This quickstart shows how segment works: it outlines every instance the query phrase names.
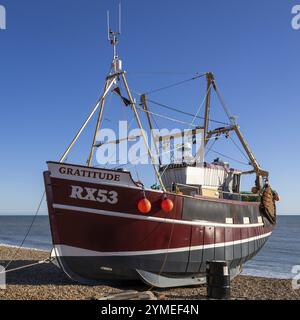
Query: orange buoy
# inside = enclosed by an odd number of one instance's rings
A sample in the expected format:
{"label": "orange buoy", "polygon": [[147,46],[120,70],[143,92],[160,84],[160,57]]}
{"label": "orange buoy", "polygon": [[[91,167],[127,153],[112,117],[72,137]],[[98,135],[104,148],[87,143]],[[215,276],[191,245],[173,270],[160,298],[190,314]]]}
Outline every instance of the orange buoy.
{"label": "orange buoy", "polygon": [[171,212],[173,210],[174,206],[174,205],[173,201],[167,198],[163,200],[161,204],[161,207],[163,211],[167,212]]}
{"label": "orange buoy", "polygon": [[141,199],[138,203],[138,209],[141,213],[146,214],[150,212],[152,207],[151,202],[146,198]]}

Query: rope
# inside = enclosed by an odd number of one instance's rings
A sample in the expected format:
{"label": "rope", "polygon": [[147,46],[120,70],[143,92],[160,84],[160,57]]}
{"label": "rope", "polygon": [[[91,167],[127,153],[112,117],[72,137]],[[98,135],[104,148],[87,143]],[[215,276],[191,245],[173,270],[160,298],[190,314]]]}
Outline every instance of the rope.
{"label": "rope", "polygon": [[175,83],[168,86],[163,87],[156,89],[150,91],[145,93],[147,95],[158,92],[172,88],[183,84],[186,83],[190,82],[203,77],[207,74],[206,73],[204,74],[197,75],[192,78]]}
{"label": "rope", "polygon": [[51,258],[47,258],[47,259],[36,262],[37,263],[30,264],[23,266],[12,269],[7,270],[5,269],[4,271],[0,272],[0,274],[4,274],[5,272],[5,274],[14,272],[20,270],[26,269],[34,266],[42,264],[50,263],[55,259]]}
{"label": "rope", "polygon": [[30,225],[21,243],[15,252],[11,259],[7,264],[4,269],[5,270],[9,267],[11,263],[12,263],[19,252],[20,250],[23,246],[26,240],[29,235],[37,217],[44,199],[46,193],[45,190],[40,201],[38,207]]}

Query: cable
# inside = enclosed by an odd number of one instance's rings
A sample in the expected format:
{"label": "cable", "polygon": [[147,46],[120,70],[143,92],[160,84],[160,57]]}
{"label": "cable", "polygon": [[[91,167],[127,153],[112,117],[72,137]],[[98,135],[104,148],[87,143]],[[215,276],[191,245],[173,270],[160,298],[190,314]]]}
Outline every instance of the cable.
{"label": "cable", "polygon": [[[117,150],[115,150],[111,157],[107,160],[107,163],[106,163],[104,168],[107,168],[109,164],[109,162],[115,155],[116,157]],[[128,132],[130,129],[134,121],[134,116],[133,116],[129,124],[127,132],[127,136],[128,136]],[[104,145],[108,144],[106,143],[102,144]]]}
{"label": "cable", "polygon": [[175,83],[168,86],[163,87],[149,91],[145,93],[147,95],[158,92],[175,87],[180,85],[186,83],[190,82],[203,77],[207,74],[205,73],[203,74],[197,75],[192,78]]}
{"label": "cable", "polygon": [[20,270],[26,269],[37,265],[49,263],[53,261],[55,259],[51,258],[47,258],[47,259],[39,261],[35,263],[30,264],[23,266],[12,269],[6,270],[5,268],[4,271],[0,272],[0,274],[4,274],[5,272],[5,274],[13,272]]}
{"label": "cable", "polygon": [[226,105],[222,96],[215,82],[215,92],[216,92],[220,102],[229,120],[231,124],[233,123],[232,118],[230,114],[229,110]]}
{"label": "cable", "polygon": [[230,139],[241,153],[248,162],[249,160],[249,158],[240,147],[230,135],[229,136]]}
{"label": "cable", "polygon": [[[190,123],[186,122],[173,118],[166,116],[156,113],[153,112],[148,110],[149,111],[147,111],[140,107],[135,107],[138,109],[141,111],[142,111],[151,115],[152,115],[168,120],[179,123],[188,125],[192,125]],[[195,125],[192,126],[196,127]]]}
{"label": "cable", "polygon": [[[180,110],[174,107],[168,106],[168,105],[157,102],[151,99],[148,99],[148,103],[149,102],[156,105],[166,109],[171,110],[178,113],[193,117],[195,116],[194,114],[183,111]],[[210,121],[216,123],[229,126],[230,124],[223,122],[215,120],[210,119]],[[204,117],[197,116],[197,117],[195,118],[204,120]]]}
{"label": "cable", "polygon": [[[211,85],[210,85],[202,102],[200,106],[197,111],[197,112],[194,116],[192,121],[189,125],[190,128],[194,126],[194,123],[198,116],[198,115],[200,112],[206,100],[211,88]],[[169,168],[171,164],[167,165],[163,172],[161,176],[163,176],[168,168]],[[197,162],[197,157],[196,160]]]}
{"label": "cable", "polygon": [[157,74],[174,75],[191,75],[195,73],[193,72],[184,72],[168,71],[149,71],[145,70],[143,71],[127,71],[127,74]]}
{"label": "cable", "polygon": [[156,129],[157,127],[159,131],[160,129],[160,128],[154,116],[152,116],[154,115],[150,113],[150,116],[152,120],[156,126]]}
{"label": "cable", "polygon": [[201,110],[204,105],[210,91],[211,90],[212,84],[210,84],[210,85],[202,102],[194,117],[192,123],[191,121],[191,126],[193,126],[195,121],[197,118]]}
{"label": "cable", "polygon": [[[121,164],[117,165],[118,166],[112,168],[113,170],[122,168],[123,167],[127,169],[127,170],[132,168],[136,165],[135,164],[131,164],[129,167],[128,165],[130,164],[123,165],[124,164],[120,165]],[[179,147],[174,147],[174,148],[168,151],[162,152],[161,154],[162,156],[165,155],[169,154],[173,152],[182,148],[182,146],[177,146]],[[141,155],[140,157],[141,159],[146,156],[148,155],[148,151],[147,153]],[[216,139],[215,137],[211,137],[210,139],[209,137],[209,140]],[[222,137],[221,135],[217,140],[221,139]],[[172,163],[169,164],[165,166],[168,166],[172,164]],[[128,167],[126,167],[127,165]]]}
{"label": "cable", "polygon": [[221,156],[236,162],[241,164],[249,166],[251,164],[243,162],[238,160],[225,155],[212,149],[209,151],[211,151]]}
{"label": "cable", "polygon": [[206,150],[205,157],[208,155],[212,148],[214,146],[218,139],[215,139],[207,151]]}

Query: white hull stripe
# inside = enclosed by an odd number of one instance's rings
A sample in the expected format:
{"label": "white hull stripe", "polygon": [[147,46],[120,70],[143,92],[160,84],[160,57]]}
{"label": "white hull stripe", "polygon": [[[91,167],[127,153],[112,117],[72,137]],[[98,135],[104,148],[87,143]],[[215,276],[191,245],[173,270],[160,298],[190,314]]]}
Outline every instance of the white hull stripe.
{"label": "white hull stripe", "polygon": [[185,247],[170,249],[164,249],[141,251],[135,251],[113,252],[103,252],[93,251],[85,249],[64,245],[55,245],[55,253],[58,257],[62,256],[71,257],[116,257],[131,256],[152,255],[170,253],[179,253],[181,252],[192,251],[210,249],[222,247],[226,247],[236,245],[247,243],[255,241],[269,237],[271,233],[262,234],[262,235],[240,240],[221,243],[204,245],[189,247]]}
{"label": "white hull stripe", "polygon": [[130,214],[118,212],[107,211],[95,209],[73,206],[57,204],[53,204],[53,208],[66,210],[73,211],[90,213],[97,214],[105,216],[116,217],[122,218],[139,220],[165,223],[185,225],[202,226],[220,227],[231,228],[248,228],[261,227],[265,225],[263,223],[247,224],[235,224],[217,223],[206,221],[195,220],[191,221],[183,220],[172,219],[157,217],[140,215]]}

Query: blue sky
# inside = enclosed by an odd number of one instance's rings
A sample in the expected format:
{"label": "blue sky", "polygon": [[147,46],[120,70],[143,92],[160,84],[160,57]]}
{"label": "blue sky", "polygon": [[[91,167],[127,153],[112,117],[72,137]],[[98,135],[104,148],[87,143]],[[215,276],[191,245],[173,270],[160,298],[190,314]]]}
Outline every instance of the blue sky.
{"label": "blue sky", "polygon": [[[196,72],[213,71],[232,114],[239,115],[239,123],[248,141],[261,164],[271,172],[271,181],[274,188],[278,190],[282,198],[279,208],[279,213],[292,214],[300,213],[298,198],[300,176],[298,163],[300,158],[299,143],[300,97],[299,72],[300,32],[291,28],[292,7],[300,1],[274,0],[253,1],[237,0],[218,1],[214,0],[165,1],[123,0],[123,33],[119,49],[131,86],[135,91],[142,92],[188,78]],[[7,8],[7,31],[0,30],[0,144],[1,148],[0,171],[0,214],[33,213],[43,191],[42,171],[46,168],[46,160],[58,160],[100,94],[111,60],[111,49],[106,39],[106,10],[111,9],[113,18],[117,10],[118,1],[98,0],[0,0],[0,4]],[[153,99],[172,105],[185,107],[186,111],[194,112],[203,94],[204,82],[199,81],[153,97]],[[92,123],[68,160],[77,162],[86,160],[89,140],[94,128]],[[118,113],[114,107],[116,102],[112,99],[108,107],[116,121]],[[222,109],[216,109],[214,118],[224,119]]]}

